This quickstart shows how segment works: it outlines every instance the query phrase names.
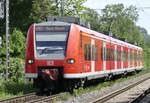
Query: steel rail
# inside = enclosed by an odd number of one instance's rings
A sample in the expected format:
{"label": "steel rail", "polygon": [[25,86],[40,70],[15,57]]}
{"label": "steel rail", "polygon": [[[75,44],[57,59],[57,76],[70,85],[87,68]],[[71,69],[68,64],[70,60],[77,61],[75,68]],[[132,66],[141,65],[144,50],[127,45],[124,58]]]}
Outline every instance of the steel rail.
{"label": "steel rail", "polygon": [[31,101],[26,102],[29,103],[44,103],[48,102],[48,103],[53,101],[53,100],[57,101],[55,100],[60,100],[61,95],[63,95],[67,92],[63,92],[65,93],[62,93],[50,96],[45,97],[38,99],[33,100]]}
{"label": "steel rail", "polygon": [[33,99],[34,98],[35,99],[40,97],[41,96],[37,96],[36,93],[30,93],[25,95],[24,95],[11,98],[3,100],[0,100],[0,103],[18,103],[28,101]]}
{"label": "steel rail", "polygon": [[149,79],[150,79],[150,77],[148,77],[144,79],[137,82],[124,87],[120,89],[110,93],[106,95],[91,102],[89,103],[103,103],[118,95],[136,86],[139,84],[140,84],[145,81]]}

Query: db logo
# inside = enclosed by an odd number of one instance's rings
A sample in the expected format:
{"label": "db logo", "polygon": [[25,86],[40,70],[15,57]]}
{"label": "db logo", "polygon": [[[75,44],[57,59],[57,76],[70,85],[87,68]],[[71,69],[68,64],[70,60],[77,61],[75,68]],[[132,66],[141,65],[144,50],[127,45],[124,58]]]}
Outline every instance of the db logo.
{"label": "db logo", "polygon": [[49,61],[48,60],[47,65],[54,65],[54,61]]}

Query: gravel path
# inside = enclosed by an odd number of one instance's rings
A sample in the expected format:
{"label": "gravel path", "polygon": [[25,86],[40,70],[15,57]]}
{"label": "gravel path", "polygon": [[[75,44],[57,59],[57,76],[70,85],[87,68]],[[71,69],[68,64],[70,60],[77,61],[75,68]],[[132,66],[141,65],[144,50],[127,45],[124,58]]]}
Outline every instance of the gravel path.
{"label": "gravel path", "polygon": [[100,90],[96,90],[82,95],[83,96],[79,96],[72,99],[65,101],[60,102],[62,103],[88,103],[96,99],[109,93],[122,88],[123,87],[129,85],[127,84],[133,83],[138,80],[141,80],[146,77],[150,76],[150,73],[143,75],[139,77],[124,81],[120,83],[117,83],[111,86],[105,87]]}

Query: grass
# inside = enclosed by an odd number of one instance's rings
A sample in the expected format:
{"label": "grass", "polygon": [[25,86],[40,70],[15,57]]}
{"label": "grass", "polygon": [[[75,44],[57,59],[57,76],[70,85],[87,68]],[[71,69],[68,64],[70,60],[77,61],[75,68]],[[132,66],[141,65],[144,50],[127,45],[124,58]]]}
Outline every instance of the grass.
{"label": "grass", "polygon": [[[14,97],[23,95],[29,93],[34,92],[37,90],[32,87],[32,82],[29,82],[23,79],[23,78],[18,80],[20,81],[18,82],[14,82],[11,80],[5,81],[4,79],[0,80],[0,100],[1,100]],[[128,76],[127,78],[122,78],[111,81],[105,82],[101,82],[95,86],[94,85],[84,88],[74,89],[74,93],[75,94],[71,95],[67,93],[66,93],[63,95],[61,97],[62,100],[67,100],[67,99],[82,95],[83,94],[88,93],[95,90],[99,90],[104,87],[114,85],[112,84],[123,82],[123,81],[138,77],[139,76],[143,75],[149,72],[142,72],[140,73],[139,73],[135,75]]]}
{"label": "grass", "polygon": [[32,88],[32,83],[31,82],[27,82],[22,79],[19,80],[19,82],[15,82],[11,80],[6,81],[3,79],[1,80],[0,81],[0,100],[6,99],[14,97],[23,95],[29,93],[36,91],[36,90]]}

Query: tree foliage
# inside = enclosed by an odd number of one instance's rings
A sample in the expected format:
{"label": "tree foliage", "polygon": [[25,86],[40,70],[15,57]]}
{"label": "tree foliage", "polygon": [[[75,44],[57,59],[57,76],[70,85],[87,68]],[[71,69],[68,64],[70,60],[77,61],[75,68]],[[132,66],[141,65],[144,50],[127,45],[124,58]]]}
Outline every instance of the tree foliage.
{"label": "tree foliage", "polygon": [[[135,25],[137,24],[135,24],[138,18],[138,13],[137,8],[133,6],[129,6],[128,8],[125,8],[123,4],[116,4],[112,5],[108,5],[103,9],[103,13],[100,21],[101,21],[102,24],[101,25],[100,29],[103,31],[111,31],[116,37],[121,38],[126,38],[128,41],[137,42],[137,43],[139,46],[143,46],[144,41],[143,38],[142,34],[138,27]],[[136,36],[136,40],[135,38]]]}
{"label": "tree foliage", "polygon": [[30,17],[32,21],[32,23],[36,22],[40,22],[47,21],[47,18],[50,16],[58,15],[57,9],[55,5],[54,6],[55,2],[54,0],[32,0],[32,7],[30,15]]}
{"label": "tree foliage", "polygon": [[[19,57],[24,58],[25,54],[25,38],[23,34],[20,30],[14,29],[12,34],[10,34],[10,53],[11,57]],[[7,36],[3,35],[2,47],[0,51],[0,56],[1,58],[5,57],[6,53],[6,43],[5,39],[6,41],[6,37]]]}
{"label": "tree foliage", "polygon": [[81,18],[89,22],[91,26],[91,29],[98,31],[100,31],[100,15],[95,11],[91,9],[89,9],[87,8],[82,14],[81,16],[80,14],[80,18]]}

